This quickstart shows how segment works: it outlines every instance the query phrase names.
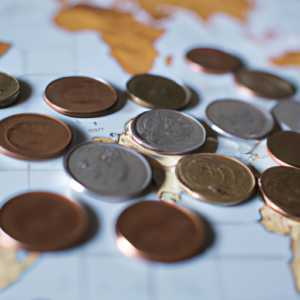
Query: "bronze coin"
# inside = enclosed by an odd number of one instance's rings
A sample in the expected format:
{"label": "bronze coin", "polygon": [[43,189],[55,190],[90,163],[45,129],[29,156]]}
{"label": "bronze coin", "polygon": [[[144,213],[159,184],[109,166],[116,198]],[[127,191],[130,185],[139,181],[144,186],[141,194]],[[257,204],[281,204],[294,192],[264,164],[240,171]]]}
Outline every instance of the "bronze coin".
{"label": "bronze coin", "polygon": [[275,99],[286,98],[290,97],[296,93],[296,88],[289,82],[282,78],[269,73],[258,71],[252,70],[242,69],[235,72],[235,80],[239,87],[243,90],[252,95],[266,98]]}
{"label": "bronze coin", "polygon": [[236,57],[225,52],[216,49],[206,48],[196,48],[198,49],[193,49],[189,51],[186,55],[186,59],[190,66],[194,71],[215,74],[223,74],[228,72],[232,72],[242,66],[242,62]]}
{"label": "bronze coin", "polygon": [[73,77],[66,77],[55,80],[48,84],[45,90],[44,99],[49,106],[56,111],[62,114],[74,117],[96,117],[101,115],[103,111],[113,106],[117,100],[117,94],[113,87],[104,81],[103,80],[86,77],[75,76]]}
{"label": "bronze coin", "polygon": [[266,203],[269,207],[282,214],[290,218],[296,219],[300,222],[300,171],[299,169],[283,167],[273,167],[266,170],[262,173],[259,183],[261,189]]}
{"label": "bronze coin", "polygon": [[256,186],[255,177],[246,165],[233,158],[221,155],[213,154],[194,154],[192,155],[188,155],[181,159],[176,166],[176,174],[183,189],[194,198],[214,204],[225,206],[235,205],[251,196]]}
{"label": "bronze coin", "polygon": [[267,141],[267,149],[271,157],[279,164],[283,166],[294,167],[300,168],[300,134],[296,132],[290,131],[279,131],[270,136]]}
{"label": "bronze coin", "polygon": [[87,189],[87,193],[94,193],[97,195],[120,198],[129,199],[137,195],[145,189],[150,183],[152,176],[151,168],[147,160],[139,153],[129,148],[116,144],[106,144],[99,142],[92,142],[81,145],[73,150],[68,156],[66,162],[66,166],[69,173],[74,179]]}
{"label": "bronze coin", "polygon": [[155,201],[143,201],[134,204],[125,209],[118,218],[116,225],[116,231],[118,236],[117,245],[120,251],[127,256],[132,257],[141,257],[148,260],[163,262],[172,262],[184,260],[199,254],[204,248],[206,243],[206,236],[203,224],[195,214],[187,210],[174,205],[163,202]]}
{"label": "bronze coin", "polygon": [[0,108],[9,106],[10,105],[16,101],[19,95],[20,91],[20,85],[18,81],[13,77],[7,74],[3,73],[0,72]]}
{"label": "bronze coin", "polygon": [[[0,211],[0,226],[3,232],[15,241],[19,248],[34,251],[52,251],[65,249],[73,246],[84,236],[87,231],[88,225],[87,217],[85,211],[76,203],[65,197],[54,193],[46,192],[29,192],[15,197],[4,204]],[[2,246],[9,246],[7,243]]]}
{"label": "bronze coin", "polygon": [[24,160],[37,161],[51,159],[60,156],[65,151],[71,140],[72,135],[69,127],[59,120],[46,115],[30,113],[25,113],[23,114],[19,114],[8,117],[0,121],[0,152],[11,157]]}
{"label": "bronze coin", "polygon": [[132,124],[132,132],[134,140],[146,148],[159,152],[169,154],[183,154],[197,149],[205,142],[206,132],[200,122],[190,116],[180,112],[162,109],[159,109],[146,112],[136,117]]}
{"label": "bronze coin", "polygon": [[207,107],[206,112],[207,117],[212,124],[212,128],[219,133],[229,137],[235,137],[243,139],[261,139],[268,135],[272,130],[274,126],[274,119],[271,114],[253,105],[237,100],[221,100],[210,103]]}
{"label": "bronze coin", "polygon": [[163,108],[166,109],[178,110],[182,108],[187,105],[191,98],[191,94],[187,87],[174,81],[164,77],[155,75],[147,74],[143,74],[132,77],[127,83],[127,91],[132,101],[141,106],[153,109]]}

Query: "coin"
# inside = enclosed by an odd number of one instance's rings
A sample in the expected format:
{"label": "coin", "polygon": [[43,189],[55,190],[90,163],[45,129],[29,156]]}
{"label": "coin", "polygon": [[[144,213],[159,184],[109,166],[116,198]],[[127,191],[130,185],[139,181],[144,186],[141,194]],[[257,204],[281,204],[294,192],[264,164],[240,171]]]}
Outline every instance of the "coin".
{"label": "coin", "polygon": [[24,160],[37,161],[51,159],[60,156],[65,151],[71,140],[72,135],[69,127],[59,120],[52,117],[40,114],[27,113],[10,116],[0,121],[0,152],[11,157]]}
{"label": "coin", "polygon": [[3,73],[0,72],[0,108],[9,106],[17,100],[20,92],[20,85],[18,81],[13,77],[7,74]]}
{"label": "coin", "polygon": [[[87,233],[88,223],[86,214],[82,208],[74,202],[63,196],[48,192],[29,192],[15,197],[4,204],[0,211],[0,226],[2,230],[1,234],[0,243],[5,247],[9,247],[14,244],[19,248],[32,251],[53,251],[65,249],[73,246]],[[9,237],[12,239],[9,245]]]}
{"label": "coin", "polygon": [[127,91],[132,101],[141,106],[153,109],[162,108],[167,109],[178,110],[182,108],[188,104],[191,98],[191,93],[188,88],[181,84],[169,79],[165,77],[155,75],[147,74],[142,74],[132,77],[127,83]]}
{"label": "coin", "polygon": [[283,215],[290,218],[297,219],[297,221],[300,221],[300,184],[299,186],[300,178],[300,171],[299,169],[283,167],[273,167],[268,169],[263,172],[259,181],[259,184],[263,194],[266,204],[271,208]]}
{"label": "coin", "polygon": [[119,199],[130,199],[142,192],[149,184],[152,178],[151,168],[147,160],[140,154],[133,150],[117,144],[106,144],[99,142],[91,142],[79,146],[72,151],[68,156],[66,162],[67,171],[80,184],[87,189],[86,193],[96,196],[98,195],[111,197],[108,201],[113,201],[112,197]]}
{"label": "coin", "polygon": [[86,77],[75,76],[73,77],[66,77],[55,80],[48,84],[45,90],[44,97],[45,102],[53,109],[59,113],[73,117],[87,117],[85,118],[101,116],[103,112],[114,105],[117,100],[117,94],[113,87],[104,81],[103,80]]}
{"label": "coin", "polygon": [[117,245],[120,251],[127,256],[132,257],[140,257],[149,260],[163,262],[172,262],[184,260],[194,256],[201,252],[204,248],[206,243],[206,236],[203,224],[195,214],[187,210],[177,206],[163,202],[155,201],[143,201],[134,204],[125,209],[118,218],[116,225],[116,231],[118,236]]}
{"label": "coin", "polygon": [[219,100],[208,105],[206,111],[206,116],[212,124],[212,128],[221,134],[230,137],[235,137],[243,139],[261,139],[268,135],[272,130],[274,126],[274,119],[270,113],[266,112],[259,108],[250,104],[236,100]]}
{"label": "coin", "polygon": [[225,206],[234,205],[239,203],[251,196],[256,186],[255,177],[246,165],[235,159],[223,155],[213,154],[194,154],[183,157],[178,163],[176,167],[176,175],[182,187],[188,194],[197,199],[214,204]]}
{"label": "coin", "polygon": [[267,149],[271,157],[279,164],[283,166],[300,168],[300,151],[299,153],[300,145],[300,134],[296,132],[290,131],[279,131],[268,137],[267,144]]}
{"label": "coin", "polygon": [[198,49],[193,49],[189,51],[186,55],[186,59],[190,66],[194,71],[215,74],[223,74],[228,72],[232,72],[242,66],[242,62],[236,57],[225,52],[221,51],[217,49],[205,48],[196,48]]}
{"label": "coin", "polygon": [[176,111],[161,109],[146,112],[136,117],[132,124],[132,136],[136,142],[149,149],[159,152],[169,154],[183,154],[194,150],[200,147],[205,141],[206,133],[204,127],[195,119],[188,115]]}
{"label": "coin", "polygon": [[289,82],[284,79],[269,73],[254,70],[240,69],[235,74],[235,80],[239,87],[246,92],[256,96],[273,99],[287,98],[290,97],[296,93],[296,88]]}

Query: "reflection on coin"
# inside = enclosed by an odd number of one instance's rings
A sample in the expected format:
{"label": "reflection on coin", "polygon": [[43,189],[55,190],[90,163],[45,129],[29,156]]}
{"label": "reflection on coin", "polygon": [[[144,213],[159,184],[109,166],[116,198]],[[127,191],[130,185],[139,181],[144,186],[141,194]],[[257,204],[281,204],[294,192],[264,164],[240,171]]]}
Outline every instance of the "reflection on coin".
{"label": "reflection on coin", "polygon": [[198,148],[205,142],[206,133],[204,127],[195,119],[183,113],[176,111],[161,109],[146,112],[138,116],[132,123],[132,132],[134,140],[146,148],[159,152],[169,154],[181,154],[189,152]]}
{"label": "reflection on coin", "polygon": [[69,155],[66,162],[68,173],[78,182],[93,193],[104,196],[108,196],[129,199],[137,195],[147,187],[151,180],[152,175],[150,166],[147,160],[140,154],[131,149],[115,144],[107,144],[96,142],[84,144],[74,149]]}
{"label": "reflection on coin", "polygon": [[1,234],[0,243],[5,247],[15,247],[33,251],[51,251],[60,250],[71,247],[81,240],[87,231],[88,225],[87,217],[85,212],[82,208],[72,201],[60,195],[48,192],[29,192],[15,197],[4,204],[0,211],[0,220]]}
{"label": "reflection on coin", "polygon": [[290,218],[294,218],[300,221],[300,184],[299,186],[300,178],[300,171],[299,169],[283,167],[273,167],[264,171],[259,181],[260,187],[262,191],[266,204],[273,209],[278,212]]}
{"label": "reflection on coin", "polygon": [[24,160],[37,161],[51,159],[60,156],[65,151],[71,140],[71,132],[67,125],[60,121],[52,117],[40,114],[25,113],[11,116],[0,121],[0,152],[11,157]]}
{"label": "reflection on coin", "polygon": [[242,66],[242,62],[236,57],[225,52],[216,49],[206,48],[196,48],[198,49],[193,49],[189,51],[186,55],[187,61],[193,70],[200,72],[204,72],[214,74],[223,74],[229,72],[235,71],[237,69]]}
{"label": "reflection on coin", "polygon": [[86,77],[73,76],[75,77],[66,77],[58,79],[49,83],[45,90],[44,97],[47,104],[53,109],[59,113],[74,117],[96,117],[102,115],[103,111],[113,106],[117,100],[117,94],[113,87],[104,81],[103,80]]}
{"label": "reflection on coin", "polygon": [[275,133],[268,138],[267,143],[267,148],[270,155],[277,163],[284,166],[300,168],[300,134],[296,132],[290,131],[280,131]]}
{"label": "reflection on coin", "polygon": [[196,255],[204,249],[206,242],[206,238],[204,226],[198,217],[193,213],[187,210],[168,203],[156,201],[143,201],[132,205],[125,209],[118,218],[116,225],[116,231],[118,236],[117,245],[120,251],[127,256],[132,257],[141,257],[148,260],[163,262],[172,262],[184,260]]}
{"label": "reflection on coin", "polygon": [[191,98],[191,94],[188,88],[178,83],[167,78],[155,75],[145,74],[133,76],[127,83],[127,91],[131,99],[136,103],[142,106],[153,109],[158,108],[177,110],[182,108],[187,105]]}
{"label": "reflection on coin", "polygon": [[256,96],[267,98],[275,99],[286,98],[290,97],[296,93],[296,88],[289,82],[284,79],[269,73],[258,71],[242,69],[235,73],[235,80],[238,85],[244,90],[249,93]]}
{"label": "reflection on coin", "polygon": [[19,95],[20,91],[20,85],[18,81],[13,77],[7,74],[3,73],[0,72],[0,108],[5,107],[10,105],[16,101]]}
{"label": "reflection on coin", "polygon": [[274,120],[271,114],[245,102],[234,100],[220,100],[213,102],[207,106],[206,113],[207,117],[213,125],[212,126],[214,130],[226,136],[244,139],[261,139],[268,135],[272,130],[274,126]]}
{"label": "reflection on coin", "polygon": [[176,167],[176,174],[184,190],[193,197],[206,202],[224,206],[235,205],[251,196],[255,188],[255,178],[249,168],[237,160],[226,156],[214,154],[194,154],[192,155],[187,155],[179,161]]}

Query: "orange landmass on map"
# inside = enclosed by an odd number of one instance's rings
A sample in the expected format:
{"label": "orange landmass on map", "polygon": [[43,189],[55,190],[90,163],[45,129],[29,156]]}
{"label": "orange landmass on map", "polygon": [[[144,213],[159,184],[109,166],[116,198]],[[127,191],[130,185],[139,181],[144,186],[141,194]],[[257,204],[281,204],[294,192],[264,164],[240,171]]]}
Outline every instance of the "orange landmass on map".
{"label": "orange landmass on map", "polygon": [[0,43],[0,56],[6,52],[10,47],[10,44],[4,43]]}
{"label": "orange landmass on map", "polygon": [[287,66],[289,65],[300,66],[300,51],[298,52],[288,52],[281,56],[276,58],[272,58],[271,61],[274,64],[281,66]]}
{"label": "orange landmass on map", "polygon": [[104,40],[111,48],[111,55],[116,59],[126,72],[132,75],[142,73],[147,73],[152,67],[154,59],[158,54],[153,45],[156,39],[162,35],[163,30],[148,27],[141,23],[135,21],[130,13],[126,13],[113,9],[104,9],[97,7],[85,5],[78,5],[71,8],[62,10],[55,18],[56,24],[68,30],[73,31],[85,30],[89,29],[99,32]]}

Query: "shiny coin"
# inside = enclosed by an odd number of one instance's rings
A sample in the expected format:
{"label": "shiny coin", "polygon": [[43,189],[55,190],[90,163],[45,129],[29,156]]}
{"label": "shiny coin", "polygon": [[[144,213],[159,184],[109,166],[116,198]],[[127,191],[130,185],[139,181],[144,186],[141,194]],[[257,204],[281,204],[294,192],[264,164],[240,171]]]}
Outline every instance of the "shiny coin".
{"label": "shiny coin", "polygon": [[234,100],[221,100],[213,102],[207,106],[206,113],[207,117],[212,124],[212,128],[221,134],[230,137],[235,137],[243,139],[261,139],[268,135],[272,130],[274,126],[274,119],[271,114],[245,102]]}
{"label": "shiny coin", "polygon": [[88,223],[86,214],[82,208],[71,200],[60,195],[48,192],[29,192],[15,197],[4,204],[0,211],[0,220],[1,234],[0,243],[5,247],[15,247],[33,251],[51,251],[60,250],[71,247],[80,241],[87,231]]}
{"label": "shiny coin", "polygon": [[242,66],[242,62],[236,57],[225,52],[216,49],[204,48],[199,48],[189,51],[186,55],[187,61],[191,67],[195,71],[208,73],[215,74],[223,74],[228,72],[232,72]]}
{"label": "shiny coin", "polygon": [[161,109],[157,110],[153,110],[142,114],[137,117],[132,124],[132,132],[134,140],[146,148],[159,152],[169,154],[183,154],[199,148],[205,141],[206,133],[204,127],[195,119],[183,113],[170,110]]}
{"label": "shiny coin", "polygon": [[253,95],[266,98],[277,99],[290,97],[296,93],[296,88],[290,83],[282,78],[269,73],[258,71],[244,69],[238,70],[235,75],[235,80],[238,85],[244,90],[249,93]]}
{"label": "shiny coin", "polygon": [[69,155],[66,162],[67,169],[71,176],[86,189],[86,193],[95,196],[99,195],[111,197],[109,201],[114,197],[118,200],[134,198],[149,185],[152,177],[151,168],[148,162],[142,155],[131,149],[115,144],[107,144],[96,142],[84,144],[74,149]]}
{"label": "shiny coin", "polygon": [[262,191],[266,204],[271,208],[280,213],[290,218],[294,218],[300,221],[300,184],[299,186],[300,178],[300,171],[299,169],[283,167],[272,167],[263,172],[259,181],[260,187]]}
{"label": "shiny coin", "polygon": [[11,157],[24,160],[37,161],[51,159],[60,156],[65,151],[71,140],[71,132],[67,125],[60,121],[52,117],[40,114],[26,113],[24,114],[19,114],[11,116],[0,121],[0,152]]}
{"label": "shiny coin", "polygon": [[141,257],[148,260],[163,262],[172,262],[184,260],[196,255],[204,249],[206,242],[206,238],[204,226],[198,217],[193,213],[187,210],[168,203],[156,201],[142,201],[130,206],[122,212],[117,221],[116,228],[118,237],[117,244],[120,251],[127,256],[132,257]]}
{"label": "shiny coin", "polygon": [[249,168],[237,160],[226,156],[214,154],[194,154],[192,155],[187,155],[179,161],[176,167],[176,174],[183,189],[194,198],[211,203],[224,206],[235,205],[251,196],[255,188],[255,178]]}
{"label": "shiny coin", "polygon": [[47,104],[53,109],[59,113],[74,117],[96,117],[102,115],[104,111],[113,106],[117,100],[117,93],[109,84],[102,80],[85,77],[73,76],[75,77],[69,77],[61,78],[51,82],[46,88],[44,98]]}
{"label": "shiny coin", "polygon": [[13,77],[7,74],[3,73],[0,72],[0,108],[5,107],[10,105],[16,101],[19,95],[20,91],[20,85],[18,81]]}
{"label": "shiny coin", "polygon": [[127,83],[127,91],[131,99],[137,104],[151,109],[160,108],[176,110],[180,109],[187,105],[190,100],[191,94],[188,88],[176,82],[164,77],[153,75],[147,74],[143,74],[132,77]]}
{"label": "shiny coin", "polygon": [[294,167],[300,168],[300,134],[296,132],[290,131],[279,131],[270,136],[267,141],[267,148],[270,155],[277,163],[283,166]]}

